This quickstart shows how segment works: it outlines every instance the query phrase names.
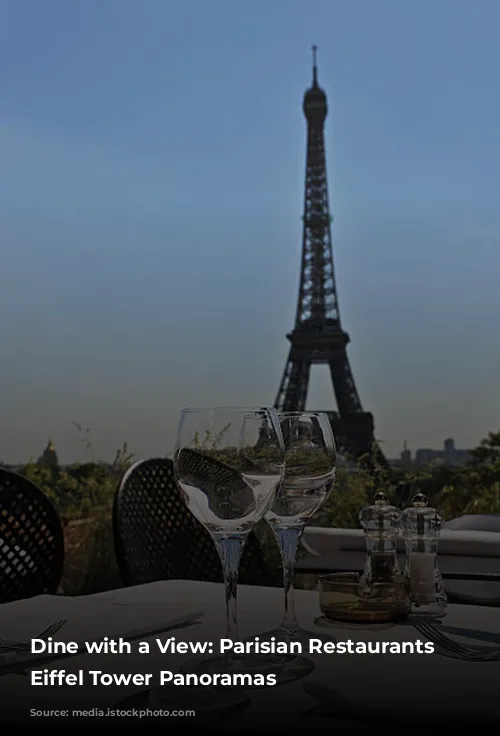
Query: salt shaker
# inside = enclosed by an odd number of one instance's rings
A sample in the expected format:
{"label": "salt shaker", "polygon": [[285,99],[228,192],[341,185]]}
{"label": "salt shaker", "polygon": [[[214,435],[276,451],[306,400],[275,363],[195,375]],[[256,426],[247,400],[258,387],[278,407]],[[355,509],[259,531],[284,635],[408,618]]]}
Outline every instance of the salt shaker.
{"label": "salt shaker", "polygon": [[361,580],[362,584],[369,584],[377,582],[390,582],[399,572],[397,557],[397,539],[399,531],[399,521],[400,513],[394,506],[390,505],[387,497],[383,492],[379,492],[375,495],[373,505],[363,508],[359,514],[359,521],[365,533],[366,547],[366,561],[364,571]]}
{"label": "salt shaker", "polygon": [[440,617],[446,613],[447,599],[437,561],[437,552],[439,535],[442,524],[442,519],[436,509],[429,507],[427,498],[424,494],[419,492],[412,498],[412,506],[403,511],[400,518],[400,527],[405,541],[406,553],[405,577],[410,589],[412,604],[412,613]]}

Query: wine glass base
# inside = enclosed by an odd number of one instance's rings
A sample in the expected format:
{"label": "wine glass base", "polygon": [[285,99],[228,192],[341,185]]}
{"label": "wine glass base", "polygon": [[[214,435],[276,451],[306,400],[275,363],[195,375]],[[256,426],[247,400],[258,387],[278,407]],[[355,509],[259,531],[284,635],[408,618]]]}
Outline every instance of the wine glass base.
{"label": "wine glass base", "polygon": [[218,688],[235,687],[239,686],[248,689],[268,687],[266,680],[266,675],[273,674],[277,675],[282,667],[281,660],[263,655],[246,654],[229,656],[224,655],[192,660],[181,667],[180,671],[184,674],[193,674],[200,678],[204,675],[212,677],[212,686]]}
{"label": "wine glass base", "polygon": [[[256,659],[261,661],[261,671],[265,671],[276,675],[276,685],[286,684],[307,677],[315,668],[314,662],[305,655],[310,654],[310,639],[318,639],[322,642],[337,642],[333,635],[323,636],[320,632],[309,631],[298,626],[291,629],[281,627],[258,635],[259,644],[267,643],[276,645],[281,643],[286,644],[288,649],[292,649],[291,644],[300,645],[294,649],[297,650],[300,646],[300,651],[291,651],[285,654],[279,653],[268,655],[262,655]],[[254,637],[247,640],[254,641]],[[279,669],[275,670],[278,665]]]}
{"label": "wine glass base", "polygon": [[[282,655],[242,655],[232,658],[225,656],[213,657],[189,662],[181,667],[181,672],[185,674],[206,675],[213,676],[213,687],[222,688],[240,686],[246,690],[286,684],[308,676],[315,668],[315,664],[309,659],[298,654]],[[230,683],[223,677],[217,679],[216,675],[232,676]],[[266,677],[270,675],[274,676],[274,682],[270,683]],[[241,678],[233,678],[234,675],[246,675]]]}
{"label": "wine glass base", "polygon": [[165,685],[150,690],[148,705],[156,710],[166,709],[171,711],[176,710],[194,710],[199,717],[204,716],[208,718],[213,715],[229,717],[247,709],[251,702],[249,696],[239,688],[220,688],[197,686],[191,686],[181,687],[169,685]]}
{"label": "wine glass base", "polygon": [[301,655],[283,655],[285,656],[276,655],[276,659],[271,661],[280,662],[280,669],[275,673],[276,681],[276,685],[284,685],[304,678],[311,674],[315,668],[314,662],[306,657]]}

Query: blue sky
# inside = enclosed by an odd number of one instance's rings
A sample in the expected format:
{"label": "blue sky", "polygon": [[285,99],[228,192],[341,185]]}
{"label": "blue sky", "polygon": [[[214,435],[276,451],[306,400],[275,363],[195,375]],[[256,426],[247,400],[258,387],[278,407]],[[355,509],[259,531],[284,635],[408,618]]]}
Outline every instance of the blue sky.
{"label": "blue sky", "polygon": [[[289,348],[284,335],[293,326],[298,288],[305,150],[305,123],[300,106],[311,77],[311,44],[319,46],[319,78],[329,98],[326,138],[336,272],[343,326],[352,335],[349,355],[364,408],[374,413],[377,435],[396,456],[406,439],[410,447],[437,446],[449,435],[467,447],[500,425],[500,344],[498,338],[500,243],[500,101],[498,90],[500,5],[494,0],[376,0],[252,3],[151,0],[0,0],[0,319],[2,420],[0,428],[0,459],[14,462],[38,454],[51,434],[64,461],[86,457],[71,422],[91,426],[96,456],[109,459],[124,440],[139,457],[171,451],[179,412],[185,405],[273,403]],[[313,371],[309,409],[335,407],[326,368]]]}

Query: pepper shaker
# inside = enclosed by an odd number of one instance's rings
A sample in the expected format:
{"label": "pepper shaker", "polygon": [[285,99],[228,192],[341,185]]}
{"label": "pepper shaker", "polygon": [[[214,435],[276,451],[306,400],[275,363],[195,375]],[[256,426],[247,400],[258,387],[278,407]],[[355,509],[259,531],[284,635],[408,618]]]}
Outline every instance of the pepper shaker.
{"label": "pepper shaker", "polygon": [[427,496],[419,492],[412,498],[412,506],[403,511],[400,518],[400,526],[405,542],[406,552],[405,577],[410,590],[412,605],[412,613],[438,617],[445,615],[447,604],[447,599],[437,561],[438,543],[439,535],[443,520],[436,510],[428,506]]}
{"label": "pepper shaker", "polygon": [[379,492],[375,495],[373,505],[363,508],[359,514],[359,521],[365,533],[366,547],[366,561],[364,571],[361,580],[361,584],[369,584],[377,582],[390,582],[399,572],[397,556],[397,539],[399,531],[399,523],[400,513],[394,506],[390,505],[388,498],[383,492]]}

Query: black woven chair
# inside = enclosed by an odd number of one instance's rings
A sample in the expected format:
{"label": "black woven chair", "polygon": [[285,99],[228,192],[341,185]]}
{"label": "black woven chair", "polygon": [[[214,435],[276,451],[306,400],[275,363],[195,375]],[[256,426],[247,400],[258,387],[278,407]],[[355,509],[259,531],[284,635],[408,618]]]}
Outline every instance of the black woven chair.
{"label": "black woven chair", "polygon": [[[221,562],[212,539],[207,531],[190,512],[184,502],[174,477],[173,461],[165,458],[154,458],[136,462],[124,475],[115,495],[113,513],[113,529],[116,558],[124,585],[137,585],[169,579],[196,580],[210,582],[222,582]],[[273,585],[274,578],[264,559],[262,549],[253,531],[248,538],[242,558],[239,579],[242,584]]]}
{"label": "black woven chair", "polygon": [[6,603],[43,594],[56,594],[62,577],[64,565],[64,536],[61,522],[57,513],[50,501],[40,488],[26,478],[4,468],[0,468],[0,603]]}

